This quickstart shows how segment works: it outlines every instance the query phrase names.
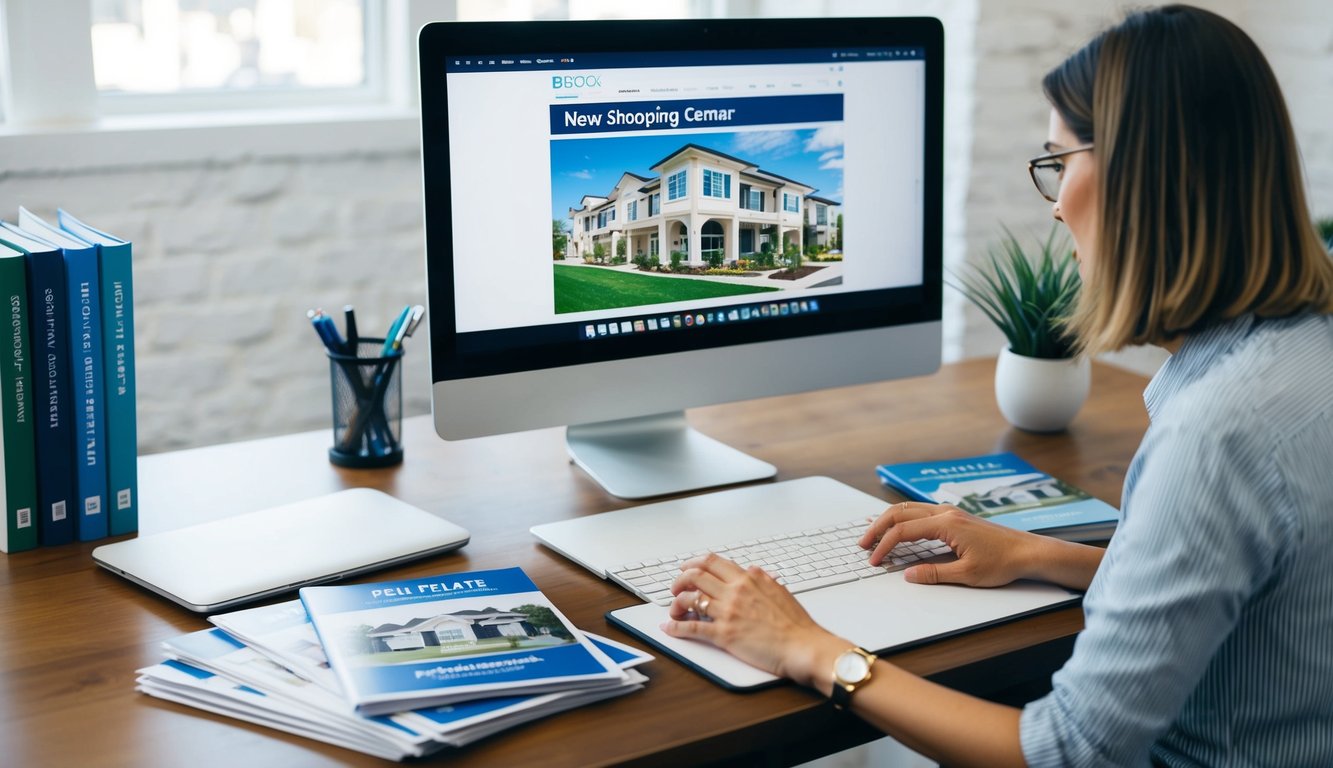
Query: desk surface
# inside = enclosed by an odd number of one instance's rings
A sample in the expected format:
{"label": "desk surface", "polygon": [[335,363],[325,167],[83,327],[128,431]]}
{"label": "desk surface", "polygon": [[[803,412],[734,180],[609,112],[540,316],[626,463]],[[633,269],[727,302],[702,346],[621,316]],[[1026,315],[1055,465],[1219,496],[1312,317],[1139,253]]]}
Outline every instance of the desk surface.
{"label": "desk surface", "polygon": [[[134,670],[161,660],[161,640],[207,627],[205,620],[92,565],[90,542],[0,557],[0,739],[8,765],[239,765],[376,765],[375,758],[166,703],[134,692]],[[322,431],[142,457],[140,463],[142,531],[148,533],[358,486],[375,487],[469,528],[473,541],[461,551],[368,577],[389,579],[520,565],[579,627],[628,640],[604,621],[605,611],[635,603],[630,595],[541,547],[528,532],[530,525],[629,506],[604,492],[566,459],[561,429],[451,443],[437,439],[427,416],[405,422],[405,464],[389,470],[339,470],[325,459],[329,435]],[[1140,395],[1147,380],[1111,367],[1095,364],[1091,397],[1068,432],[1050,437],[1011,430],[997,411],[992,392],[993,360],[976,360],[948,366],[929,377],[700,409],[689,414],[694,427],[779,467],[779,479],[825,474],[893,503],[901,499],[877,484],[874,464],[1014,450],[1039,467],[1118,506],[1125,470],[1147,424]],[[797,761],[854,745],[875,735],[855,718],[837,714],[815,694],[789,685],[748,695],[725,692],[667,658],[641,668],[651,679],[645,691],[536,722],[435,759],[453,766],[541,764],[544,768],[625,763],[691,765],[720,760]],[[1065,642],[1082,628],[1079,609],[1066,609],[896,654],[891,660],[914,672],[980,691],[995,669],[967,676],[998,660],[1007,669],[1044,644]]]}

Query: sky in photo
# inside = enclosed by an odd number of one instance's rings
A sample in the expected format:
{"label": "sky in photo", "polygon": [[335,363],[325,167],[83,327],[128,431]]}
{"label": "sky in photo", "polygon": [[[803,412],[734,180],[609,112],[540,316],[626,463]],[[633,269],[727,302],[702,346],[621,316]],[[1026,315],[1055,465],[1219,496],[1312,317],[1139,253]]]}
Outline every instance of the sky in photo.
{"label": "sky in photo", "polygon": [[[819,128],[715,133],[674,133],[666,135],[551,140],[552,218],[565,221],[569,229],[569,209],[578,207],[584,195],[607,196],[625,171],[649,178],[659,176],[649,168],[686,144],[693,143],[751,163],[763,170],[815,187],[817,195],[842,203],[843,165],[842,123],[836,123]],[[737,193],[739,180],[733,180],[733,196]]]}

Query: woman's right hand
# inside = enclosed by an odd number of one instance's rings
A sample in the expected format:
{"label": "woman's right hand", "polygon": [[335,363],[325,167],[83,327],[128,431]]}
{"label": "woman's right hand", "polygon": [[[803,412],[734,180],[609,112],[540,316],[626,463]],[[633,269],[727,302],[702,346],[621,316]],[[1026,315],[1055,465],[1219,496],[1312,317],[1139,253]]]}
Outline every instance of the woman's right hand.
{"label": "woman's right hand", "polygon": [[892,506],[871,524],[858,543],[864,549],[871,550],[869,562],[877,566],[898,543],[926,539],[940,539],[953,550],[958,560],[946,563],[924,563],[908,568],[904,575],[909,582],[928,584],[951,583],[980,587],[998,587],[1022,578],[1041,578],[1035,569],[1042,559],[1037,553],[1051,540],[1035,534],[1019,531],[973,516],[951,505],[904,502]]}

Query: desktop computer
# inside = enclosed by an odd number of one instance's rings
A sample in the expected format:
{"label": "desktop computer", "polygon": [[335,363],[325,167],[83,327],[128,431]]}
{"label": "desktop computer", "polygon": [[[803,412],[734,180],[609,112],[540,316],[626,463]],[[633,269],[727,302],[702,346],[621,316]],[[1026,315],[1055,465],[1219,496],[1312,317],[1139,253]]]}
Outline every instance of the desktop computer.
{"label": "desktop computer", "polygon": [[421,118],[433,411],[437,433],[449,440],[566,425],[571,457],[611,494],[642,498],[769,478],[776,468],[702,435],[686,423],[687,408],[925,374],[938,369],[941,343],[943,33],[934,18],[761,19],[429,24],[419,33]]}

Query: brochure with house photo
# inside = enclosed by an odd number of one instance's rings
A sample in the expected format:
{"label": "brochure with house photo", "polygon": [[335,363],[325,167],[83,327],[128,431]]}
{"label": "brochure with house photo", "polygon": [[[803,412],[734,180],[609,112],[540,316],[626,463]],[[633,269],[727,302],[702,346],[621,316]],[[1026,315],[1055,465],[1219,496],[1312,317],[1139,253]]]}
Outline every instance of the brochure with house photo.
{"label": "brochure with house photo", "polygon": [[299,594],[347,700],[362,714],[377,714],[480,698],[622,685],[626,672],[578,631],[519,568],[497,570],[457,573],[412,580],[355,585],[303,588]]}
{"label": "brochure with house photo", "polygon": [[951,504],[969,513],[1019,530],[1035,532],[1072,541],[1093,541],[1110,538],[1119,519],[1119,510],[1078,488],[1038,470],[1016,455],[1005,453],[928,462],[879,465],[875,470],[883,483],[917,501]]}

